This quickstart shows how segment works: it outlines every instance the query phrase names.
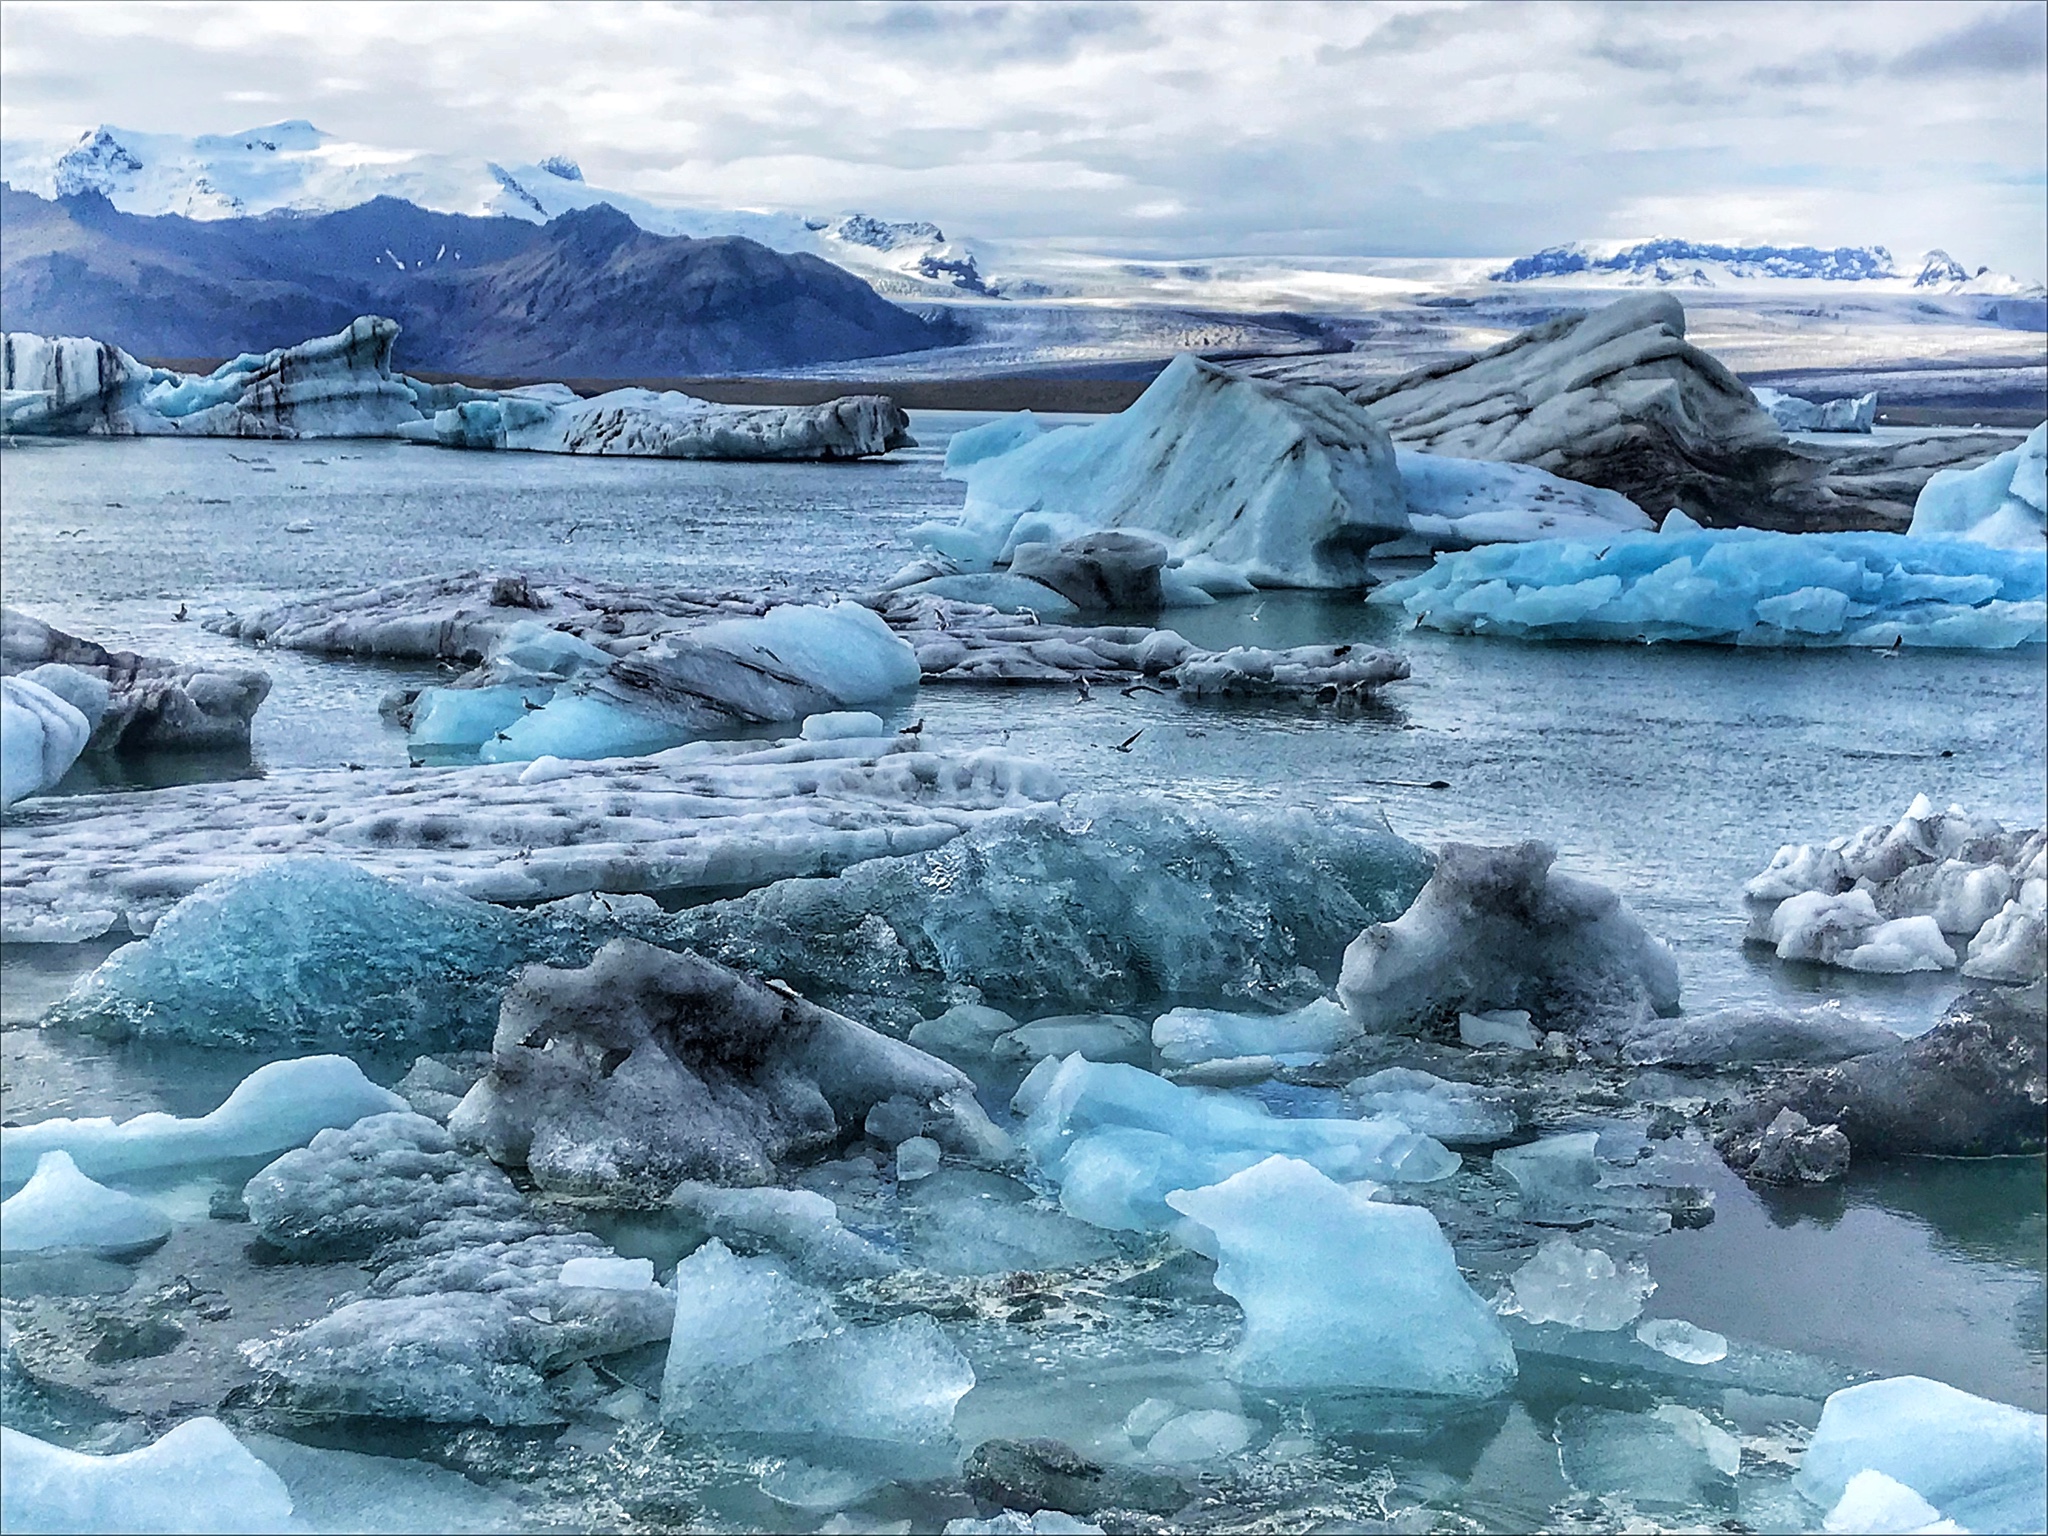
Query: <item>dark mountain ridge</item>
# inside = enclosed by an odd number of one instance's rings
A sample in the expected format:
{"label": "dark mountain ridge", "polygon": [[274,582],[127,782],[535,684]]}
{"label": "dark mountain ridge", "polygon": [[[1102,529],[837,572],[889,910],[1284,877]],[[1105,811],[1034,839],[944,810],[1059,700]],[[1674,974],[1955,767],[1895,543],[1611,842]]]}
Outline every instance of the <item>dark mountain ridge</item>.
{"label": "dark mountain ridge", "polygon": [[400,321],[405,367],[521,376],[567,373],[588,377],[738,373],[922,350],[952,340],[949,330],[885,301],[860,279],[813,255],[780,253],[742,237],[698,239],[652,235],[606,204],[574,211],[541,226],[511,218],[434,213],[389,196],[326,215],[285,213],[210,221],[123,214],[96,192],[49,200],[0,184],[0,322],[9,330],[97,337],[141,357],[208,357],[281,346],[338,330],[359,313],[381,313]]}

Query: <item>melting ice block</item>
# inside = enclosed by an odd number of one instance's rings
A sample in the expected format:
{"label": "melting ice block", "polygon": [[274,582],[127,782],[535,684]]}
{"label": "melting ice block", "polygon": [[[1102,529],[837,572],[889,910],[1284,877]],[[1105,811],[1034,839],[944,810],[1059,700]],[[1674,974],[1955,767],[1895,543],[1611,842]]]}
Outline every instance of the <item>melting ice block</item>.
{"label": "melting ice block", "polygon": [[1580,1404],[1567,1407],[1557,1417],[1561,1467],[1572,1484],[1589,1493],[1625,1497],[1636,1504],[1654,1507],[1727,1506],[1741,1459],[1738,1439],[1694,1409],[1670,1403],[1640,1414]]}
{"label": "melting ice block", "polygon": [[1512,1276],[1513,1293],[1523,1316],[1533,1323],[1554,1322],[1589,1331],[1611,1331],[1625,1326],[1639,1315],[1648,1296],[1655,1288],[1642,1261],[1628,1258],[1619,1264],[1603,1249],[1582,1247],[1567,1237],[1546,1239],[1533,1257]]}
{"label": "melting ice block", "polygon": [[282,1479],[247,1450],[220,1421],[206,1416],[181,1423],[148,1446],[112,1456],[94,1456],[63,1449],[9,1428],[0,1427],[0,1525],[11,1532],[142,1533],[196,1532],[261,1533],[286,1530],[294,1505]]}
{"label": "melting ice block", "polygon": [[170,1234],[171,1224],[154,1206],[91,1181],[79,1172],[68,1153],[58,1150],[42,1154],[31,1177],[18,1193],[0,1203],[0,1252],[13,1254],[56,1249],[82,1249],[110,1255],[130,1253],[159,1244]]}
{"label": "melting ice block", "polygon": [[1153,1025],[1152,1041],[1163,1062],[1176,1066],[1234,1057],[1257,1055],[1322,1057],[1357,1035],[1360,1029],[1340,1005],[1331,999],[1319,999],[1298,1010],[1282,1014],[1250,1014],[1181,1007],[1159,1017]]}
{"label": "melting ice block", "polygon": [[1428,572],[1376,589],[1370,601],[1403,607],[1418,622],[1446,632],[1524,639],[1662,640],[1793,647],[1860,645],[2006,649],[2048,635],[2047,571],[2037,527],[2034,549],[2020,552],[1946,538],[1874,533],[1785,534],[1741,527],[1497,545],[1439,557]]}
{"label": "melting ice block", "polygon": [[1130,1065],[1090,1062],[1078,1055],[1042,1061],[1020,1088],[1015,1106],[1028,1117],[1021,1138],[1042,1173],[1061,1186],[1061,1204],[1069,1213],[1099,1226],[1130,1230],[1164,1229],[1174,1221],[1168,1191],[1218,1183],[1276,1153],[1292,1156],[1335,1178],[1428,1182],[1456,1172],[1460,1159],[1432,1138],[1414,1133],[1398,1120],[1288,1119],[1272,1115],[1255,1102],[1204,1089],[1183,1087]]}
{"label": "melting ice block", "polygon": [[1653,1319],[1642,1322],[1635,1331],[1636,1340],[1684,1364],[1711,1364],[1725,1359],[1728,1353],[1728,1342],[1725,1336],[1678,1319]]}
{"label": "melting ice block", "polygon": [[1973,469],[1936,471],[1920,492],[1908,532],[1911,537],[1950,539],[2040,554],[2048,537],[2048,423],[2036,427],[2021,446],[2000,454]]}
{"label": "melting ice block", "polygon": [[1865,1470],[1850,1478],[1842,1495],[1823,1520],[1821,1528],[1832,1536],[1905,1536],[1909,1533],[1960,1533],[1964,1528],[1945,1518],[1913,1490],[1880,1472]]}
{"label": "melting ice block", "polygon": [[1920,1377],[1906,1376],[1865,1383],[1835,1392],[1828,1399],[1795,1483],[1798,1490],[1825,1510],[1836,1505],[1858,1472],[1877,1471],[1913,1490],[1945,1516],[1974,1532],[2040,1532],[2048,1528],[2048,1418]]}
{"label": "melting ice block", "polygon": [[306,1144],[321,1129],[351,1125],[366,1116],[408,1109],[403,1098],[370,1082],[352,1060],[328,1054],[270,1063],[250,1074],[215,1111],[192,1120],[151,1111],[118,1124],[109,1117],[82,1119],[56,1118],[21,1127],[0,1127],[0,1183],[25,1177],[45,1152],[64,1150],[86,1178],[104,1178],[196,1163],[257,1157]]}
{"label": "melting ice block", "polygon": [[1212,1234],[1218,1259],[1216,1286],[1238,1300],[1246,1315],[1245,1336],[1231,1360],[1231,1373],[1247,1383],[1288,1391],[1347,1389],[1484,1398],[1503,1390],[1516,1376],[1515,1354],[1499,1321],[1466,1283],[1435,1217],[1418,1207],[1376,1203],[1297,1159],[1274,1156],[1214,1187],[1172,1192],[1167,1202]]}
{"label": "melting ice block", "polygon": [[0,679],[0,805],[8,805],[56,785],[91,741],[92,727],[84,714],[73,704],[39,682],[12,676]]}
{"label": "melting ice block", "polygon": [[1519,1119],[1512,1108],[1471,1083],[1448,1081],[1417,1069],[1389,1068],[1352,1081],[1346,1091],[1368,1116],[1398,1119],[1411,1129],[1454,1146],[1496,1143],[1513,1134]]}
{"label": "melting ice block", "polygon": [[928,1315],[919,1314],[874,1327],[849,1327],[840,1320],[824,1294],[792,1280],[771,1260],[738,1258],[715,1238],[681,1263],[676,1274],[677,1308],[661,1403],[662,1417],[681,1430],[709,1436],[735,1434],[858,1445],[868,1462],[931,1472],[956,1465],[960,1449],[952,1431],[955,1406],[974,1384],[974,1371]]}

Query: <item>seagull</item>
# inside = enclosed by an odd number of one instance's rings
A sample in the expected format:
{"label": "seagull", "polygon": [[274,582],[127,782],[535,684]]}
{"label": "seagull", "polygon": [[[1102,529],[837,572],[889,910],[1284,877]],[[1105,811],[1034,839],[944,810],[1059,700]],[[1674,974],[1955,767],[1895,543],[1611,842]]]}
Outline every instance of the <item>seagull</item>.
{"label": "seagull", "polygon": [[185,622],[189,616],[186,603],[181,601],[173,616],[175,622]]}
{"label": "seagull", "polygon": [[522,705],[525,710],[532,711],[537,711],[543,708],[543,705],[533,703],[531,700],[522,696]]}
{"label": "seagull", "polygon": [[1263,600],[1248,614],[1248,619],[1253,622],[1257,622],[1265,604]]}
{"label": "seagull", "polygon": [[494,733],[496,740],[509,742],[509,735],[505,732],[501,730]]}
{"label": "seagull", "polygon": [[1120,690],[1123,697],[1131,697],[1141,692],[1163,696],[1163,691],[1143,683],[1134,683]]}
{"label": "seagull", "polygon": [[924,719],[921,717],[909,726],[899,729],[898,734],[908,736],[920,735],[924,727]]}
{"label": "seagull", "polygon": [[1889,647],[1879,649],[1873,647],[1873,653],[1881,657],[1890,658],[1895,657],[1902,653],[1903,635],[1899,633]]}
{"label": "seagull", "polygon": [[1088,701],[1092,698],[1089,681],[1085,674],[1076,678],[1077,695],[1077,702]]}
{"label": "seagull", "polygon": [[1133,745],[1143,733],[1143,727],[1139,731],[1135,732],[1121,743],[1115,746],[1113,750],[1124,753],[1130,752]]}
{"label": "seagull", "polygon": [[580,521],[572,524],[569,528],[562,536],[562,542],[567,543],[572,539],[574,534],[582,525]]}

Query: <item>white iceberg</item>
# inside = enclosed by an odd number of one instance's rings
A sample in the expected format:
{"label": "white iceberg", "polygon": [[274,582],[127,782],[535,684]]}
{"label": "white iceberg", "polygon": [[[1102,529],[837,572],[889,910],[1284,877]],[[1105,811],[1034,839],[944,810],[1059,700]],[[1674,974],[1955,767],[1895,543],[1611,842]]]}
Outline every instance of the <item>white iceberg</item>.
{"label": "white iceberg", "polygon": [[1273,1156],[1213,1187],[1172,1192],[1167,1202],[1209,1233],[1217,1259],[1216,1286],[1236,1298],[1246,1314],[1245,1333],[1228,1366],[1233,1376],[1252,1385],[1290,1391],[1346,1388],[1459,1397],[1489,1397],[1509,1386],[1516,1374],[1515,1354],[1499,1321],[1466,1283],[1436,1219],[1421,1207],[1379,1203],[1294,1158]]}
{"label": "white iceberg", "polygon": [[117,1124],[111,1117],[50,1119],[25,1126],[0,1128],[0,1183],[24,1179],[46,1152],[65,1151],[83,1175],[99,1179],[199,1163],[257,1157],[304,1145],[324,1128],[349,1126],[365,1116],[407,1109],[403,1098],[370,1082],[353,1061],[328,1054],[270,1063],[251,1072],[219,1107],[202,1117],[186,1119],[152,1111]]}
{"label": "white iceberg", "polygon": [[1827,1400],[1794,1486],[1824,1510],[1836,1505],[1857,1473],[1874,1470],[1905,1486],[1967,1530],[1986,1532],[2040,1532],[2048,1528],[2048,1418],[1920,1377],[1904,1376],[1869,1382],[1834,1392]]}
{"label": "white iceberg", "polygon": [[1752,386],[1757,402],[1785,432],[1871,433],[1874,427],[1877,396],[1875,392],[1817,402],[1810,401],[1761,386]]}
{"label": "white iceberg", "polygon": [[1042,1060],[1020,1088],[1013,1106],[1027,1118],[1020,1137],[1041,1173],[1060,1187],[1062,1208],[1085,1221],[1116,1230],[1163,1230],[1174,1223],[1167,1192],[1220,1182],[1276,1153],[1298,1158],[1336,1179],[1428,1182],[1456,1172],[1460,1159],[1439,1143],[1391,1119],[1281,1118],[1254,1102],[1174,1083],[1131,1065],[1090,1062],[1076,1055]]}
{"label": "white iceberg", "polygon": [[1908,532],[1913,537],[1956,540],[2039,554],[2048,538],[2048,423],[2035,427],[2023,444],[1973,468],[1935,472],[1920,492]]}
{"label": "white iceberg", "polygon": [[740,1435],[857,1446],[865,1461],[932,1473],[957,1463],[959,1447],[953,1431],[954,1408],[975,1382],[975,1371],[926,1314],[918,1314],[871,1327],[847,1326],[824,1295],[790,1278],[770,1260],[738,1258],[714,1238],[681,1263],[677,1271],[675,1321],[661,1395],[661,1416],[678,1429],[707,1436]]}
{"label": "white iceberg", "polygon": [[216,1419],[205,1417],[182,1422],[148,1446],[110,1456],[88,1455],[61,1448],[10,1428],[0,1427],[0,1525],[10,1532],[127,1533],[267,1533],[290,1529],[294,1504],[284,1482]]}
{"label": "white iceberg", "polygon": [[77,707],[42,683],[25,677],[0,677],[0,806],[11,805],[23,798],[49,789],[62,779],[90,741],[93,725]]}
{"label": "white iceberg", "polygon": [[17,1193],[0,1203],[0,1253],[14,1254],[63,1249],[118,1255],[134,1253],[162,1242],[171,1232],[171,1223],[152,1205],[99,1184],[81,1174],[66,1151],[43,1152],[30,1179]]}
{"label": "white iceberg", "polygon": [[2048,566],[2037,545],[2031,555],[1943,537],[1866,533],[1786,534],[1748,528],[1676,530],[1676,513],[1661,534],[1621,534],[1602,540],[1554,540],[1498,545],[1439,557],[1429,571],[1375,590],[1370,601],[1402,608],[1419,623],[1445,632],[1523,639],[1660,640],[1767,646],[1914,646],[2003,649],[2048,637]]}

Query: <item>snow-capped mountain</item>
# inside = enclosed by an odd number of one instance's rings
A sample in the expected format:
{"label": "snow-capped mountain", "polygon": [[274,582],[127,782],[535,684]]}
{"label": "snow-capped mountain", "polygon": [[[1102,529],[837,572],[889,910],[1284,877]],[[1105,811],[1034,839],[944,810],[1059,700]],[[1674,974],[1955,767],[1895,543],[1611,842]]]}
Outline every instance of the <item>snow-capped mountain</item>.
{"label": "snow-capped mountain", "polygon": [[649,233],[706,238],[738,234],[787,253],[809,252],[853,271],[891,298],[938,298],[989,295],[973,251],[928,222],[888,223],[856,212],[825,219],[789,213],[676,206],[590,185],[574,158],[552,154],[535,163],[505,163],[427,152],[399,151],[342,140],[298,119],[231,134],[184,137],[100,125],[69,146],[10,142],[0,147],[0,176],[16,188],[52,198],[98,192],[123,212],[211,220],[285,211],[320,214],[358,206],[378,196],[393,196],[434,212],[508,216],[536,223],[602,203],[618,208]]}
{"label": "snow-capped mountain", "polygon": [[1834,247],[1715,244],[1667,237],[1630,243],[1578,243],[1554,247],[1517,258],[1489,274],[1491,281],[1504,284],[1546,283],[1574,287],[1752,288],[1816,282],[1860,284],[1882,289],[1917,289],[1945,294],[2038,297],[2042,287],[1980,266],[1973,273],[1942,250],[1927,252],[1916,276],[1901,268],[1888,249],[1880,245]]}

